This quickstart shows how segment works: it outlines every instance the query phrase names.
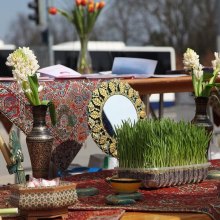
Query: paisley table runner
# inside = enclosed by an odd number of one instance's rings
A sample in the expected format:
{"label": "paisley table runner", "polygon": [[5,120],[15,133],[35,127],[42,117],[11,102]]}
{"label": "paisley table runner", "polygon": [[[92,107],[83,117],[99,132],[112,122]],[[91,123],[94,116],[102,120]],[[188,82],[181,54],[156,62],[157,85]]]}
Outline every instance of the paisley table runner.
{"label": "paisley table runner", "polygon": [[[52,100],[55,104],[57,115],[57,125],[52,128],[50,121],[49,112],[47,115],[47,124],[54,137],[54,148],[52,160],[61,168],[65,169],[69,161],[71,162],[80,149],[79,143],[83,143],[86,139],[89,133],[89,130],[87,122],[87,106],[90,100],[92,92],[97,86],[100,80],[91,80],[83,79],[72,80],[68,79],[68,80],[43,81],[39,83],[44,86],[44,90],[40,94],[42,99],[48,100]],[[14,124],[26,134],[31,130],[33,120],[30,106],[23,94],[18,91],[17,83],[12,81],[5,82],[1,81],[0,84],[0,111]]]}

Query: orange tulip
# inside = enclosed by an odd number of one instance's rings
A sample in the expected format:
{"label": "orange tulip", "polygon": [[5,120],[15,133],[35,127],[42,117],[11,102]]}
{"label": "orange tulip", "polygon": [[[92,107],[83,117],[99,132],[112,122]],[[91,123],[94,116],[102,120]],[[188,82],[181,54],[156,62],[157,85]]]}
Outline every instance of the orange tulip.
{"label": "orange tulip", "polygon": [[50,7],[48,10],[48,12],[52,15],[58,14],[57,13],[57,8],[55,7]]}
{"label": "orange tulip", "polygon": [[105,5],[105,2],[104,1],[100,1],[98,7],[98,9],[102,9]]}
{"label": "orange tulip", "polygon": [[81,0],[81,5],[86,6],[87,4],[87,0]]}
{"label": "orange tulip", "polygon": [[88,6],[88,11],[91,13],[93,13],[95,9],[95,4],[94,3],[90,3]]}
{"label": "orange tulip", "polygon": [[81,5],[82,0],[81,2],[81,0],[77,0],[75,1],[77,6]]}
{"label": "orange tulip", "polygon": [[87,38],[92,30],[101,10],[105,5],[105,1],[103,0],[73,0],[74,6],[74,7],[71,13],[67,11],[58,8],[52,7],[47,12],[54,15],[58,13],[63,16],[69,21],[74,24],[75,27],[77,32],[81,38]]}

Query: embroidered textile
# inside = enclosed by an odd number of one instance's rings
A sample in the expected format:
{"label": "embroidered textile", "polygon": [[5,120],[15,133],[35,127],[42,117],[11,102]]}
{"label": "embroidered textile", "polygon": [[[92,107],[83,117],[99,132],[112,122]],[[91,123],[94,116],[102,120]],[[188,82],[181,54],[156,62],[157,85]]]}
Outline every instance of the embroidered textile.
{"label": "embroidered textile", "polygon": [[[66,148],[67,146],[74,152],[66,154],[64,151],[59,151],[59,156],[57,153],[53,153],[52,159],[57,166],[61,168],[66,167],[68,163],[60,165],[61,157],[63,161],[72,161],[80,149],[75,142],[82,143],[85,141],[89,133],[89,128],[87,122],[87,106],[91,98],[92,92],[97,86],[100,80],[67,80],[57,80],[40,82],[44,87],[44,91],[40,94],[42,99],[53,101],[55,105],[57,114],[57,125],[54,127],[51,126],[49,111],[47,113],[46,120],[48,126],[54,137],[54,147],[61,145],[60,149]],[[30,132],[33,123],[32,116],[31,107],[22,93],[19,93],[16,82],[0,82],[0,107],[1,111],[6,117],[26,134]]]}
{"label": "embroidered textile", "polygon": [[[220,181],[216,180],[205,180],[198,184],[188,184],[180,186],[163,188],[157,189],[145,190],[147,189],[138,190],[143,194],[144,198],[132,205],[120,206],[113,206],[116,208],[123,209],[131,211],[145,211],[168,212],[186,212],[203,213],[207,214],[211,217],[216,220],[220,220],[220,201],[219,197],[220,189]],[[100,193],[98,195],[91,197],[85,197],[79,198],[79,202],[68,208],[72,211],[81,209],[82,210],[91,210],[106,209],[110,209],[113,207],[110,205],[106,205],[105,201],[105,197],[110,194],[114,193],[111,188],[109,184],[105,180],[106,177],[110,177],[115,174],[115,171],[109,170],[96,173],[86,173],[79,175],[72,176],[67,178],[67,180],[76,182],[78,188],[89,187],[94,187],[98,188]]]}
{"label": "embroidered textile", "polygon": [[[144,189],[139,190],[145,198],[137,202],[133,205],[118,206],[106,205],[105,201],[105,197],[113,192],[110,186],[106,181],[106,177],[110,177],[116,174],[116,171],[112,170],[107,170],[96,173],[87,173],[66,177],[65,180],[76,182],[78,188],[95,187],[99,189],[99,194],[94,196],[86,197],[80,197],[78,202],[76,204],[69,207],[69,220],[74,215],[75,211],[82,215],[82,219],[86,216],[90,216],[96,213],[99,215],[110,213],[115,214],[115,209],[129,211],[141,211],[172,212],[181,212],[204,213],[208,215],[215,220],[220,220],[220,201],[219,197],[220,189],[220,180],[205,180],[198,184],[188,184],[180,186],[148,190]],[[0,208],[11,207],[8,201],[10,194],[9,186],[0,188]],[[220,166],[220,160],[214,160],[212,165],[216,168],[218,163]]]}

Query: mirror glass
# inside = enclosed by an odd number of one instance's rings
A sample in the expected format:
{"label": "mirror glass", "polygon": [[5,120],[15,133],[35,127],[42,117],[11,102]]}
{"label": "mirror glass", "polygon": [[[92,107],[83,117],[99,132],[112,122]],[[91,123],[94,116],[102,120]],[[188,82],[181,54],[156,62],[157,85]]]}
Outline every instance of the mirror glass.
{"label": "mirror glass", "polygon": [[114,95],[110,97],[109,97],[105,103],[103,109],[102,115],[103,119],[103,123],[105,128],[109,134],[110,135],[112,136],[115,129],[115,127],[119,127],[122,125],[122,121],[125,121],[130,120],[132,123],[137,121],[138,117],[137,112],[132,102],[126,97],[122,95]]}
{"label": "mirror glass", "polygon": [[131,88],[129,84],[125,82],[121,81],[117,79],[106,81],[101,82],[95,90],[93,91],[91,99],[88,105],[88,124],[91,131],[91,135],[93,139],[96,143],[99,148],[104,152],[114,157],[117,157],[117,142],[114,136],[114,129],[122,124],[122,120],[123,121],[131,119],[131,122],[135,122],[146,117],[145,107],[142,101],[139,96],[138,92]]}

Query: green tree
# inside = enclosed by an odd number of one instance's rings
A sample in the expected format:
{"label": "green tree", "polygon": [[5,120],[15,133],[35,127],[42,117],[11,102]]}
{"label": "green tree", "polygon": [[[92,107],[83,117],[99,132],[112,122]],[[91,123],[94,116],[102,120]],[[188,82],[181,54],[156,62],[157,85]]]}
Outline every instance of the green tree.
{"label": "green tree", "polygon": [[[17,46],[41,46],[42,44],[42,27],[38,26],[37,26],[32,22],[29,20],[27,16],[23,14],[19,14],[16,19],[16,20],[11,23],[10,26],[10,31],[6,34],[7,43],[11,43],[16,45]],[[67,23],[65,22],[60,18],[56,18],[50,22],[53,22],[50,26],[52,32],[54,44],[55,44],[67,41],[71,41],[76,39],[76,35],[73,28]]]}
{"label": "green tree", "polygon": [[216,38],[217,34],[216,29],[216,21],[215,16],[216,0],[165,0],[155,0],[154,3],[155,6],[152,15],[154,14],[158,28],[150,33],[150,42],[156,45],[169,45],[173,46],[178,54],[182,54],[186,49],[187,47],[191,47],[195,49],[199,54],[204,54],[208,51],[215,51],[216,47]]}

